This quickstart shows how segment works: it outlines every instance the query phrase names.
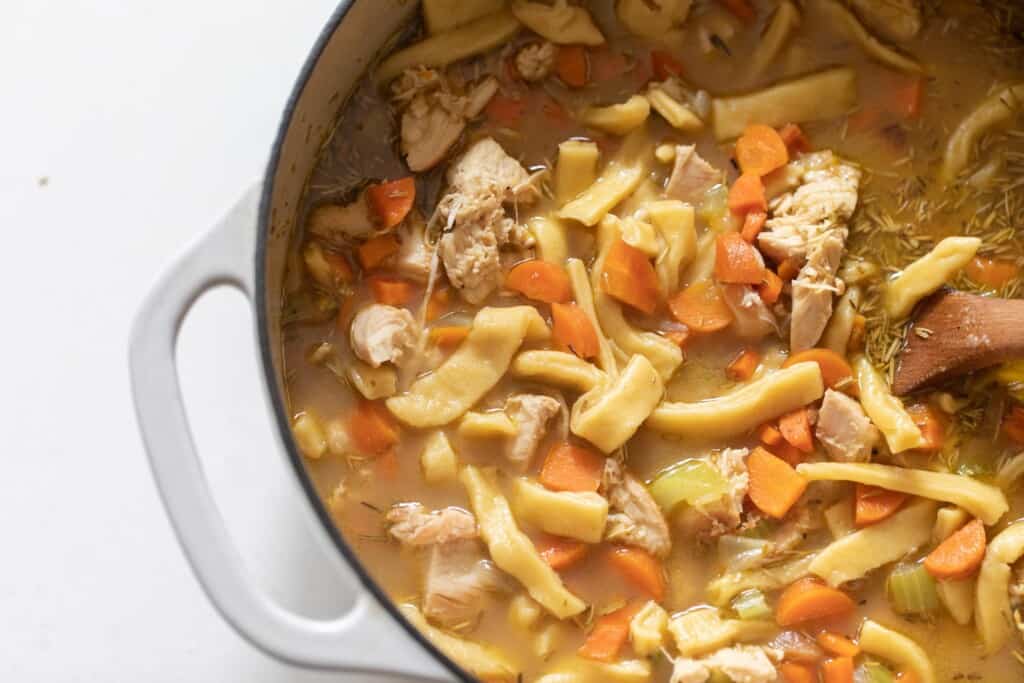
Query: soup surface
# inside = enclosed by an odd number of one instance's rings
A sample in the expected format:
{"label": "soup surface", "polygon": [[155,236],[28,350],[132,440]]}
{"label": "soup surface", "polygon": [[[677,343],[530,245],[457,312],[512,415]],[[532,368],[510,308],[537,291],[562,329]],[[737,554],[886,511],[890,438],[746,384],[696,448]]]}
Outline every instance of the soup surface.
{"label": "soup surface", "polygon": [[1024,491],[1024,362],[1002,355],[965,374],[952,360],[924,362],[926,383],[911,377],[910,366],[954,341],[983,346],[992,340],[975,319],[948,319],[941,327],[914,320],[953,289],[994,300],[1022,295],[1024,192],[1023,10],[1014,2],[883,0],[611,0],[586,3],[424,0],[420,14],[350,97],[309,185],[302,229],[295,234],[285,295],[284,350],[295,439],[340,530],[407,617],[468,672],[490,681],[736,683],[1024,680]]}

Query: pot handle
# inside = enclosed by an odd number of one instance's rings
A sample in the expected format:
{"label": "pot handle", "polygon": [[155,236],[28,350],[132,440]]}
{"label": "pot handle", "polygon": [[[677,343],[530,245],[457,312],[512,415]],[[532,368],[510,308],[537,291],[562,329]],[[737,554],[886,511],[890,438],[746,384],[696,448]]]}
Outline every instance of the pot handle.
{"label": "pot handle", "polygon": [[[145,299],[131,332],[130,369],[137,418],[156,483],[177,536],[199,582],[218,611],[246,639],[269,654],[296,665],[333,670],[404,675],[449,682],[453,675],[382,608],[370,591],[357,590],[350,611],[335,620],[316,620],[291,613],[270,600],[249,577],[217,508],[198,459],[183,404],[175,358],[176,341],[184,317],[201,294],[215,286],[228,285],[240,289],[252,302],[254,246],[261,187],[253,187],[218,225],[191,245],[160,279]],[[316,522],[321,542],[327,541],[326,531]]]}

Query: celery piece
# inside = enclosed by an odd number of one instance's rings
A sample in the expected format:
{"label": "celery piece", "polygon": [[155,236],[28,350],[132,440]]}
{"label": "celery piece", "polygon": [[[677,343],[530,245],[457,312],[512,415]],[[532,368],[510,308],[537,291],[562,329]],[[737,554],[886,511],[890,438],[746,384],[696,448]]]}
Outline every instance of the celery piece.
{"label": "celery piece", "polygon": [[724,477],[709,462],[699,459],[685,460],[662,471],[648,485],[649,492],[662,509],[669,514],[678,504],[685,502],[692,505],[702,501],[713,500],[725,494],[728,484]]}
{"label": "celery piece", "polygon": [[876,661],[867,661],[862,666],[863,676],[855,676],[855,680],[865,683],[895,683],[896,680],[894,674],[884,665]]}
{"label": "celery piece", "polygon": [[904,615],[925,615],[933,613],[939,608],[939,600],[935,580],[926,570],[922,563],[898,565],[889,576],[887,583],[887,592],[889,601],[895,612]]}
{"label": "celery piece", "polygon": [[742,620],[756,620],[767,619],[771,617],[773,613],[767,602],[764,594],[759,589],[750,589],[742,592],[734,598],[731,604],[732,608]]}
{"label": "celery piece", "polygon": [[722,184],[718,184],[709,189],[705,194],[697,212],[698,216],[716,233],[723,232],[728,226],[729,217],[728,202],[728,187]]}

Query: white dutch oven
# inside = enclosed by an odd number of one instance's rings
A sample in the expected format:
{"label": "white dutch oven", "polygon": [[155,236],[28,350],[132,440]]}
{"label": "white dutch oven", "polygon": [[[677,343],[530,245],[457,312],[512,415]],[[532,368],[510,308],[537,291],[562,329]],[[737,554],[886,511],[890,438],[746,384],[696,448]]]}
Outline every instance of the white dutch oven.
{"label": "white dutch oven", "polygon": [[[369,575],[335,528],[309,480],[291,436],[283,391],[278,323],[287,248],[305,185],[319,150],[348,96],[377,52],[418,7],[410,0],[343,0],[325,28],[305,64],[285,110],[262,183],[250,191],[221,222],[189,248],[160,279],[143,304],[131,335],[130,362],[134,396],[139,423],[157,485],[179,540],[196,575],[213,604],[239,633],[269,654],[296,665],[325,669],[406,675],[433,680],[471,679],[406,622]],[[243,291],[255,308],[256,331],[266,393],[285,457],[290,461],[297,486],[309,502],[310,520],[318,535],[336,548],[361,587],[349,612],[330,621],[318,621],[288,612],[268,598],[246,574],[210,492],[195,451],[180,394],[174,351],[181,321],[197,298],[206,290],[225,283]]]}

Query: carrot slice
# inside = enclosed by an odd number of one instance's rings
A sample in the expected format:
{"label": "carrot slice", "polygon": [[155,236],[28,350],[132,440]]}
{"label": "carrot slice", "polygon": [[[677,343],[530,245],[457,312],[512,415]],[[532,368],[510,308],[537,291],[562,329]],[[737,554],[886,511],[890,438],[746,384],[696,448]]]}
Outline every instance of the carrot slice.
{"label": "carrot slice", "polygon": [[433,290],[428,301],[426,313],[426,321],[430,322],[438,318],[446,312],[450,303],[451,297],[451,290],[447,287],[438,287]]}
{"label": "carrot slice", "polygon": [[728,378],[734,381],[747,381],[753,376],[760,363],[760,355],[756,350],[750,349],[744,349],[737,357],[732,360],[726,368],[725,372]]}
{"label": "carrot slice", "polygon": [[366,191],[368,204],[381,225],[387,230],[400,224],[410,212],[414,204],[416,196],[415,180],[412,176],[369,186]]}
{"label": "carrot slice", "polygon": [[394,306],[403,306],[410,301],[414,293],[412,283],[401,279],[381,277],[371,277],[369,282],[374,298],[377,303]]}
{"label": "carrot slice", "polygon": [[783,166],[789,161],[789,153],[785,142],[778,132],[772,127],[761,124],[753,124],[748,126],[736,143],[735,152],[737,161],[743,174],[750,174],[762,177]]}
{"label": "carrot slice", "polygon": [[907,412],[921,432],[923,440],[922,445],[918,446],[917,450],[933,452],[941,451],[945,441],[945,425],[937,410],[925,403],[916,403],[906,407]]}
{"label": "carrot slice", "polygon": [[628,639],[631,621],[640,608],[641,604],[629,604],[598,618],[583,644],[578,651],[579,655],[586,658],[604,662],[611,662],[616,659],[621,649]]}
{"label": "carrot slice", "polygon": [[1012,261],[993,259],[981,256],[976,256],[965,267],[966,274],[972,281],[993,289],[1000,289],[1019,275],[1020,271],[1016,263]]}
{"label": "carrot slice", "polygon": [[548,303],[567,302],[571,299],[571,284],[567,273],[559,265],[536,259],[521,262],[513,267],[506,276],[505,287],[511,290],[518,292],[531,299]]}
{"label": "carrot slice", "polygon": [[651,53],[651,64],[653,75],[657,80],[662,81],[674,76],[677,77],[682,77],[685,70],[682,64],[669,53],[662,50],[653,50]]}
{"label": "carrot slice", "polygon": [[556,348],[565,351],[569,351],[581,358],[588,359],[596,357],[599,352],[599,340],[596,332],[590,320],[579,306],[573,303],[556,303],[551,303],[552,321],[552,340]]}
{"label": "carrot slice", "polygon": [[386,451],[398,443],[399,437],[398,428],[390,414],[382,403],[360,400],[349,419],[348,429],[349,435],[353,442],[360,451],[369,454],[379,454]]}
{"label": "carrot slice", "polygon": [[904,119],[912,119],[920,116],[924,94],[924,79],[919,76],[900,75],[892,75],[891,88],[889,92],[890,99],[886,107],[889,112]]}
{"label": "carrot slice", "polygon": [[657,275],[653,266],[645,254],[619,238],[610,247],[604,261],[602,276],[604,290],[611,296],[647,314],[651,314],[655,311],[660,293]]}
{"label": "carrot slice", "polygon": [[761,442],[768,446],[777,446],[783,442],[783,437],[777,428],[770,424],[763,424],[758,430],[758,437]]}
{"label": "carrot slice", "polygon": [[387,259],[399,251],[400,245],[396,237],[392,234],[386,234],[374,237],[361,244],[358,248],[358,254],[361,265],[366,270],[370,270],[380,265]]}
{"label": "carrot slice", "polygon": [[796,467],[804,461],[805,455],[801,450],[795,447],[783,438],[780,443],[772,447],[769,452],[778,457],[792,467]]}
{"label": "carrot slice", "polygon": [[790,356],[783,365],[784,368],[803,362],[814,362],[818,364],[821,372],[823,381],[827,387],[832,388],[847,384],[853,379],[853,371],[848,362],[839,354],[829,349],[821,348],[811,348],[797,353]]}
{"label": "carrot slice", "polygon": [[844,636],[830,631],[823,631],[817,635],[817,643],[827,652],[838,657],[856,657],[861,651],[858,645]]}
{"label": "carrot slice", "polygon": [[582,88],[588,83],[588,71],[586,49],[581,45],[563,45],[558,50],[556,61],[556,72],[560,80],[566,85],[572,88]]}
{"label": "carrot slice", "polygon": [[538,478],[541,484],[554,491],[593,492],[598,490],[601,482],[606,458],[593,450],[566,442],[554,446],[547,454]]}
{"label": "carrot slice", "polygon": [[785,683],[818,683],[817,667],[814,664],[794,661],[783,661],[780,666],[780,671]]}
{"label": "carrot slice", "polygon": [[538,552],[551,568],[559,571],[568,569],[577,564],[585,558],[588,552],[588,545],[578,540],[547,534],[543,534],[534,542]]}
{"label": "carrot slice", "polygon": [[785,627],[829,617],[840,617],[848,614],[855,609],[856,604],[847,594],[840,590],[829,586],[816,577],[808,577],[794,582],[781,594],[776,607],[776,622],[781,626]]}
{"label": "carrot slice", "polygon": [[788,123],[778,130],[780,136],[787,147],[791,156],[794,154],[809,152],[812,148],[808,139],[798,124]]}
{"label": "carrot slice", "polygon": [[978,570],[984,558],[987,544],[984,524],[979,519],[974,519],[947,538],[930,553],[925,560],[924,567],[934,577],[941,580],[955,580],[969,578]]}
{"label": "carrot slice", "polygon": [[803,494],[809,484],[791,465],[761,447],[755,447],[747,459],[749,479],[749,495],[753,503],[768,516],[775,518],[782,518]]}
{"label": "carrot slice", "polygon": [[785,282],[791,281],[799,274],[800,268],[795,262],[790,259],[787,259],[778,265],[777,272],[779,278]]}
{"label": "carrot slice", "polygon": [[719,3],[725,7],[728,11],[741,20],[748,23],[756,19],[757,14],[754,7],[749,0],[718,0]]}
{"label": "carrot slice", "polygon": [[738,233],[732,233],[720,234],[716,240],[715,279],[722,283],[760,285],[764,278],[765,268],[763,260],[759,252]]}
{"label": "carrot slice", "polygon": [[659,602],[663,600],[666,588],[666,580],[661,562],[649,553],[638,548],[623,546],[614,546],[608,556],[609,564],[625,579],[650,597]]}
{"label": "carrot slice", "polygon": [[1024,407],[1016,405],[1011,408],[1008,415],[1004,418],[1003,425],[1003,430],[1009,438],[1018,443],[1024,444]]}
{"label": "carrot slice", "polygon": [[674,296],[668,303],[670,309],[675,318],[694,332],[710,333],[727,328],[733,321],[733,314],[723,299],[717,287],[712,283],[705,280],[696,282]]}
{"label": "carrot slice", "polygon": [[897,512],[904,504],[908,498],[907,494],[862,484],[857,484],[855,490],[855,524],[859,527],[875,524],[886,519]]}
{"label": "carrot slice", "polygon": [[484,110],[487,118],[501,126],[514,128],[519,125],[526,111],[526,105],[522,100],[509,97],[497,92],[489,101]]}
{"label": "carrot slice", "polygon": [[468,335],[470,330],[470,326],[439,326],[430,329],[428,335],[429,341],[436,346],[445,349],[449,349],[459,345]]}
{"label": "carrot slice", "polygon": [[764,186],[760,176],[749,173],[744,173],[735,181],[729,191],[728,198],[728,206],[731,212],[737,215],[745,215],[752,211],[767,211],[767,203]]}
{"label": "carrot slice", "polygon": [[753,244],[766,223],[767,215],[765,211],[751,211],[745,217],[743,226],[740,233],[743,239],[749,243]]}
{"label": "carrot slice", "polygon": [[781,295],[783,287],[783,280],[771,270],[766,268],[764,272],[764,278],[761,284],[757,286],[758,293],[764,303],[769,306],[777,302]]}
{"label": "carrot slice", "polygon": [[779,420],[779,429],[784,439],[796,448],[805,453],[813,452],[813,439],[810,422],[810,417],[808,409],[804,407],[783,415]]}
{"label": "carrot slice", "polygon": [[852,657],[837,657],[823,662],[821,668],[823,683],[854,683],[854,661]]}

